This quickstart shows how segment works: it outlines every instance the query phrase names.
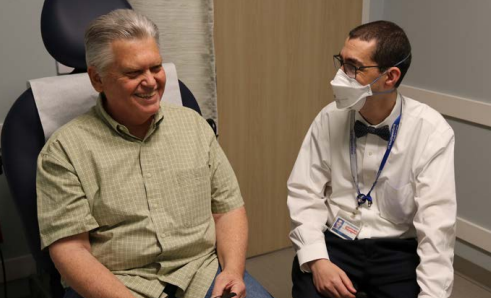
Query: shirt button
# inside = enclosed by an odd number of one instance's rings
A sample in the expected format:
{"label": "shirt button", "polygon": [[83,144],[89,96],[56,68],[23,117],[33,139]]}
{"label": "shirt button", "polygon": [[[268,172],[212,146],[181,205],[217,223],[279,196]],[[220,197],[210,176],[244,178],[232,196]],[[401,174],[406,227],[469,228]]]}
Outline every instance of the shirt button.
{"label": "shirt button", "polygon": [[372,156],[372,152],[369,152],[368,155],[371,156]]}
{"label": "shirt button", "polygon": [[145,176],[145,177],[150,178],[152,177],[152,174],[151,173],[147,173]]}

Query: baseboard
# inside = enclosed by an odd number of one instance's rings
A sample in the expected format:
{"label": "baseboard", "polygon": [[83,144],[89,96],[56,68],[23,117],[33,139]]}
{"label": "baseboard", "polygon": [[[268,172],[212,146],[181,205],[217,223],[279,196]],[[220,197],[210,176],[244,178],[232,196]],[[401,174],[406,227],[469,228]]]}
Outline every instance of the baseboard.
{"label": "baseboard", "polygon": [[[36,273],[36,265],[32,255],[26,255],[22,256],[8,259],[5,260],[5,265],[7,281],[11,281],[24,278]],[[0,283],[3,283],[3,272],[4,271],[0,270]]]}
{"label": "baseboard", "polygon": [[428,90],[406,85],[401,85],[398,89],[402,94],[421,102],[429,105],[442,114],[455,118],[486,126],[491,127],[491,105],[490,103],[478,101],[470,99]]}
{"label": "baseboard", "polygon": [[491,254],[491,231],[487,229],[469,221],[459,217],[457,219],[457,238],[461,239]]}

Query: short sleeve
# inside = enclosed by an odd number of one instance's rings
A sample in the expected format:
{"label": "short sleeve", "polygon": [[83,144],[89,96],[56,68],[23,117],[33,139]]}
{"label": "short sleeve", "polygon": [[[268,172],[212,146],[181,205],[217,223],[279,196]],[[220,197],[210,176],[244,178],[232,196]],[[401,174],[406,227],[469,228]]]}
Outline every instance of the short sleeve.
{"label": "short sleeve", "polygon": [[82,187],[79,179],[73,167],[63,152],[62,147],[58,142],[52,142],[47,144],[48,148],[44,148],[38,158],[38,162],[36,182],[38,213],[38,217],[41,241],[41,250],[47,247],[57,240],[92,230],[99,226],[97,222],[92,215],[90,206]]}
{"label": "short sleeve", "polygon": [[243,206],[244,204],[235,174],[227,158],[218,143],[215,137],[213,136],[210,146],[210,161],[211,179],[212,213],[215,214],[225,213]]}

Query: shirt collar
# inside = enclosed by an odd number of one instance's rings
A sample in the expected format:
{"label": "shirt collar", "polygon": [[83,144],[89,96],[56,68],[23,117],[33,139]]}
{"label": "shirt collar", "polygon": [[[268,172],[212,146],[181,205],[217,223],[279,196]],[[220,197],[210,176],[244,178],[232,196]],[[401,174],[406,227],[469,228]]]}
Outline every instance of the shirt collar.
{"label": "shirt collar", "polygon": [[[123,136],[128,136],[132,138],[137,138],[131,134],[127,128],[127,127],[121,124],[112,118],[107,112],[104,107],[105,95],[102,93],[100,93],[98,99],[97,98],[96,110],[99,116],[115,131],[119,134]],[[162,121],[164,117],[163,111],[161,106],[158,111],[154,116],[154,118],[145,139],[153,133],[158,127]]]}
{"label": "shirt collar", "polygon": [[355,115],[355,120],[358,120],[369,126],[375,127],[376,128],[381,127],[388,124],[389,128],[390,128],[400,114],[401,112],[402,99],[400,93],[397,93],[396,102],[390,114],[380,123],[376,125],[372,125],[367,122],[360,114],[358,111]]}

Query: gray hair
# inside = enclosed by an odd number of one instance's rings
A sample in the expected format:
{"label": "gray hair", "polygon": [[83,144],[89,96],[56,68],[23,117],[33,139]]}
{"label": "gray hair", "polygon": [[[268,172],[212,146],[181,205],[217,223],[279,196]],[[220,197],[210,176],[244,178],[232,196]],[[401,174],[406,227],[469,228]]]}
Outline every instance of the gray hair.
{"label": "gray hair", "polygon": [[90,23],[85,32],[85,39],[86,59],[87,67],[94,66],[99,74],[103,75],[108,65],[113,62],[113,54],[111,46],[112,42],[118,40],[128,40],[143,39],[152,37],[159,47],[159,34],[157,26],[153,22],[143,15],[130,9],[118,9],[99,17]]}

